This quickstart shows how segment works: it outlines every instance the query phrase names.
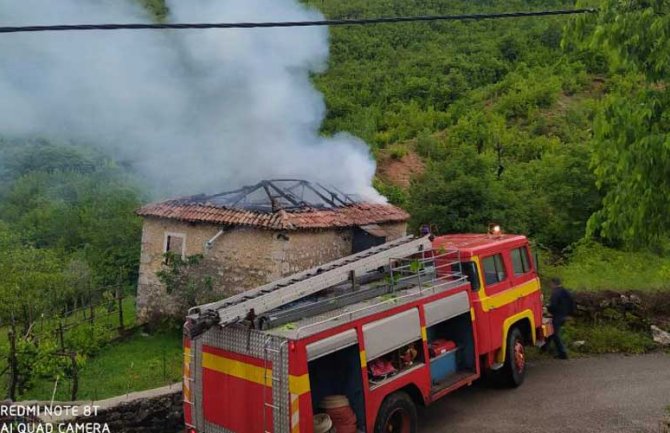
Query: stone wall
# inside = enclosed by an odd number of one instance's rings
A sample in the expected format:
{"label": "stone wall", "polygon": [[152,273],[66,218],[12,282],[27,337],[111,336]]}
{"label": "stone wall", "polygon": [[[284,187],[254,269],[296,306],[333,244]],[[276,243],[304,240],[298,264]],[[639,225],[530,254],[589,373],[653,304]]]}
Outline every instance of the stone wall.
{"label": "stone wall", "polygon": [[[207,241],[215,237],[220,230],[218,226],[207,224],[194,224],[149,217],[144,220],[138,287],[137,306],[140,319],[145,319],[155,312],[171,312],[173,305],[155,274],[163,268],[166,237],[170,233],[184,236],[184,256],[203,254],[217,282],[217,289],[222,297],[242,290],[252,288],[311,267],[352,254],[352,228],[311,231],[275,231],[242,227],[226,228],[224,233],[217,238],[209,248],[205,246]],[[405,235],[406,223],[382,225],[389,234],[389,240]]]}
{"label": "stone wall", "polygon": [[574,292],[574,296],[576,307],[575,317],[591,322],[610,321],[625,324],[633,329],[646,330],[653,324],[665,329],[670,328],[670,293],[662,292],[649,292],[629,291],[625,292],[605,291],[583,292]]}
{"label": "stone wall", "polygon": [[[54,425],[54,431],[59,431],[57,426],[89,425],[90,429],[94,423],[101,427],[106,424],[109,432],[118,433],[175,433],[184,431],[183,408],[181,388],[181,384],[174,384],[167,387],[132,393],[100,401],[51,403],[47,402],[25,401],[16,404],[24,406],[38,406],[65,407],[76,406],[79,415],[75,417],[71,416],[72,410],[67,414],[64,412],[62,416],[40,416],[43,423]],[[96,406],[97,416],[82,416],[86,407],[91,408]]]}

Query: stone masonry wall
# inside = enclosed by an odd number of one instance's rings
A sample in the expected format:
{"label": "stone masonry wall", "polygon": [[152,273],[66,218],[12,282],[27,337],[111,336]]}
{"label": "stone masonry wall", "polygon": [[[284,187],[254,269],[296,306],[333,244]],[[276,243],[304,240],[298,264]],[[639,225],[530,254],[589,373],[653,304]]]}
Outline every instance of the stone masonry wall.
{"label": "stone masonry wall", "polygon": [[[16,403],[23,406],[42,406],[61,407],[78,406],[77,417],[70,416],[72,412],[58,416],[44,416],[40,417],[43,422],[54,426],[54,431],[59,431],[60,425],[65,432],[68,427],[83,426],[83,430],[75,431],[95,431],[95,423],[99,427],[98,431],[108,431],[115,433],[175,433],[184,431],[182,391],[181,384],[174,384],[166,387],[137,392],[104,400],[92,402],[43,402],[27,401]],[[85,407],[96,407],[97,416],[82,416]],[[103,424],[108,428],[103,430]]]}
{"label": "stone masonry wall", "polygon": [[[204,245],[220,231],[218,226],[206,224],[193,224],[159,218],[145,218],[143,229],[137,300],[138,316],[144,320],[154,312],[171,312],[170,299],[155,274],[163,268],[166,234],[183,234],[185,242],[184,255],[204,254],[212,269],[217,273],[216,280],[222,282],[218,288],[222,295],[255,287],[302,270],[352,254],[352,228],[314,231],[273,231],[242,227],[236,227],[229,229],[215,240],[210,249]],[[390,240],[405,235],[406,223],[385,225]]]}

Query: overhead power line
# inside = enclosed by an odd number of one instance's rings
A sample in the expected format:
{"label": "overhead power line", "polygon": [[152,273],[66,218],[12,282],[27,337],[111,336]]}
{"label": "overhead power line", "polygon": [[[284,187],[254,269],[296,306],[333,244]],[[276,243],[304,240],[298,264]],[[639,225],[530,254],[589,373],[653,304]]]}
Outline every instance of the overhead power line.
{"label": "overhead power line", "polygon": [[467,21],[512,18],[551,16],[595,13],[598,9],[592,8],[577,9],[510,12],[473,14],[449,15],[409,16],[351,19],[340,19],[309,21],[263,22],[209,23],[180,23],[128,24],[96,24],[62,25],[12,26],[0,26],[0,33],[42,32],[49,31],[81,31],[104,30],[151,30],[168,29],[173,30],[196,29],[240,29],[263,28],[307,27],[316,26],[336,26],[369,25],[389,23],[451,21]]}

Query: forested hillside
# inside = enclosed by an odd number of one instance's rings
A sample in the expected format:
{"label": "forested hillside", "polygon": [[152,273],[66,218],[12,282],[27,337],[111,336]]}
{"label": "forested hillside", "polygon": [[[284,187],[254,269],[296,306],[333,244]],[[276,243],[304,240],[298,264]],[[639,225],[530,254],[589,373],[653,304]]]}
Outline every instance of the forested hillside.
{"label": "forested hillside", "polygon": [[[413,214],[413,229],[422,223],[436,224],[440,232],[483,231],[491,221],[499,223],[507,230],[529,234],[539,246],[559,259],[576,247],[591,248],[585,237],[631,255],[633,250],[651,250],[664,255],[668,237],[668,142],[667,35],[667,1],[624,7],[613,0],[601,3],[607,13],[579,18],[555,17],[343,27],[331,28],[331,54],[327,71],[312,80],[324,94],[328,110],[323,134],[347,131],[366,140],[381,164],[376,185],[390,200],[407,208]],[[75,288],[121,283],[134,285],[139,255],[140,223],[132,211],[150,196],[124,164],[83,144],[59,143],[44,137],[18,140],[0,131],[0,288],[4,299],[18,299],[29,293],[64,293]],[[475,1],[308,0],[330,18],[431,14],[572,8],[574,2],[558,0]],[[143,0],[159,21],[167,12],[162,0]],[[637,36],[639,51],[626,48],[627,39]],[[629,17],[625,27],[612,18],[619,13]],[[639,101],[654,101],[641,110]],[[623,11],[622,7],[641,8]]]}
{"label": "forested hillside", "polygon": [[[332,29],[332,54],[329,71],[315,81],[326,95],[329,110],[325,133],[346,130],[363,137],[379,155],[389,154],[396,160],[413,151],[427,163],[424,175],[418,177],[407,192],[379,183],[391,199],[409,208],[416,223],[436,223],[441,231],[482,231],[490,221],[499,221],[507,230],[528,233],[543,245],[559,251],[584,236],[587,219],[599,208],[601,199],[589,166],[591,130],[595,107],[606,88],[607,61],[598,51],[563,51],[561,44],[566,17],[468,22],[458,22]],[[392,15],[442,14],[497,10],[501,7],[487,2],[403,2],[389,8],[387,2],[330,2],[322,6],[329,17]],[[554,9],[572,7],[571,1],[544,1],[540,2],[506,2],[504,10]]]}
{"label": "forested hillside", "polygon": [[[601,13],[573,18],[551,17],[472,22],[416,23],[332,29],[332,53],[328,71],[314,80],[325,95],[329,110],[324,133],[347,130],[362,137],[371,145],[381,165],[377,186],[393,201],[410,209],[414,224],[435,223],[441,231],[482,231],[491,220],[501,223],[507,230],[528,233],[538,245],[555,257],[591,258],[604,264],[616,261],[617,252],[590,243],[594,241],[625,252],[640,275],[650,257],[640,258],[631,251],[648,249],[663,254],[667,253],[670,174],[668,122],[669,109],[667,81],[670,26],[668,1],[629,3],[612,0],[583,2],[558,1],[468,2],[311,1],[330,18],[355,18],[364,16],[446,14],[499,11],[560,9],[585,6],[601,7]],[[666,265],[654,271],[656,284],[668,276]],[[408,174],[415,174],[408,187],[402,187]],[[617,271],[604,265],[600,273]],[[402,172],[394,182],[393,170]],[[627,280],[628,287],[639,286]]]}
{"label": "forested hillside", "polygon": [[4,323],[28,316],[35,320],[41,313],[55,314],[74,307],[83,298],[109,285],[133,285],[136,279],[139,250],[140,223],[133,213],[139,204],[141,193],[129,175],[113,161],[86,149],[39,140],[32,141],[1,139],[0,144],[0,244],[0,291],[3,301],[0,306],[0,320]]}

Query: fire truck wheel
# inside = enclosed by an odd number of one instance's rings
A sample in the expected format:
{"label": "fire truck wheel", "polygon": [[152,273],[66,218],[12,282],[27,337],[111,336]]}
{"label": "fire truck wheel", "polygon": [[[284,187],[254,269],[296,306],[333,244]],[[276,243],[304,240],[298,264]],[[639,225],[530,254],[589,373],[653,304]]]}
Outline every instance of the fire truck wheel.
{"label": "fire truck wheel", "polygon": [[514,327],[509,331],[507,338],[507,347],[505,364],[503,368],[503,374],[505,377],[507,385],[514,387],[520,386],[524,382],[526,371],[526,364],[524,338],[519,328]]}
{"label": "fire truck wheel", "polygon": [[387,396],[380,408],[378,413],[374,431],[377,433],[416,433],[418,421],[416,406],[408,394],[402,391],[398,391]]}

